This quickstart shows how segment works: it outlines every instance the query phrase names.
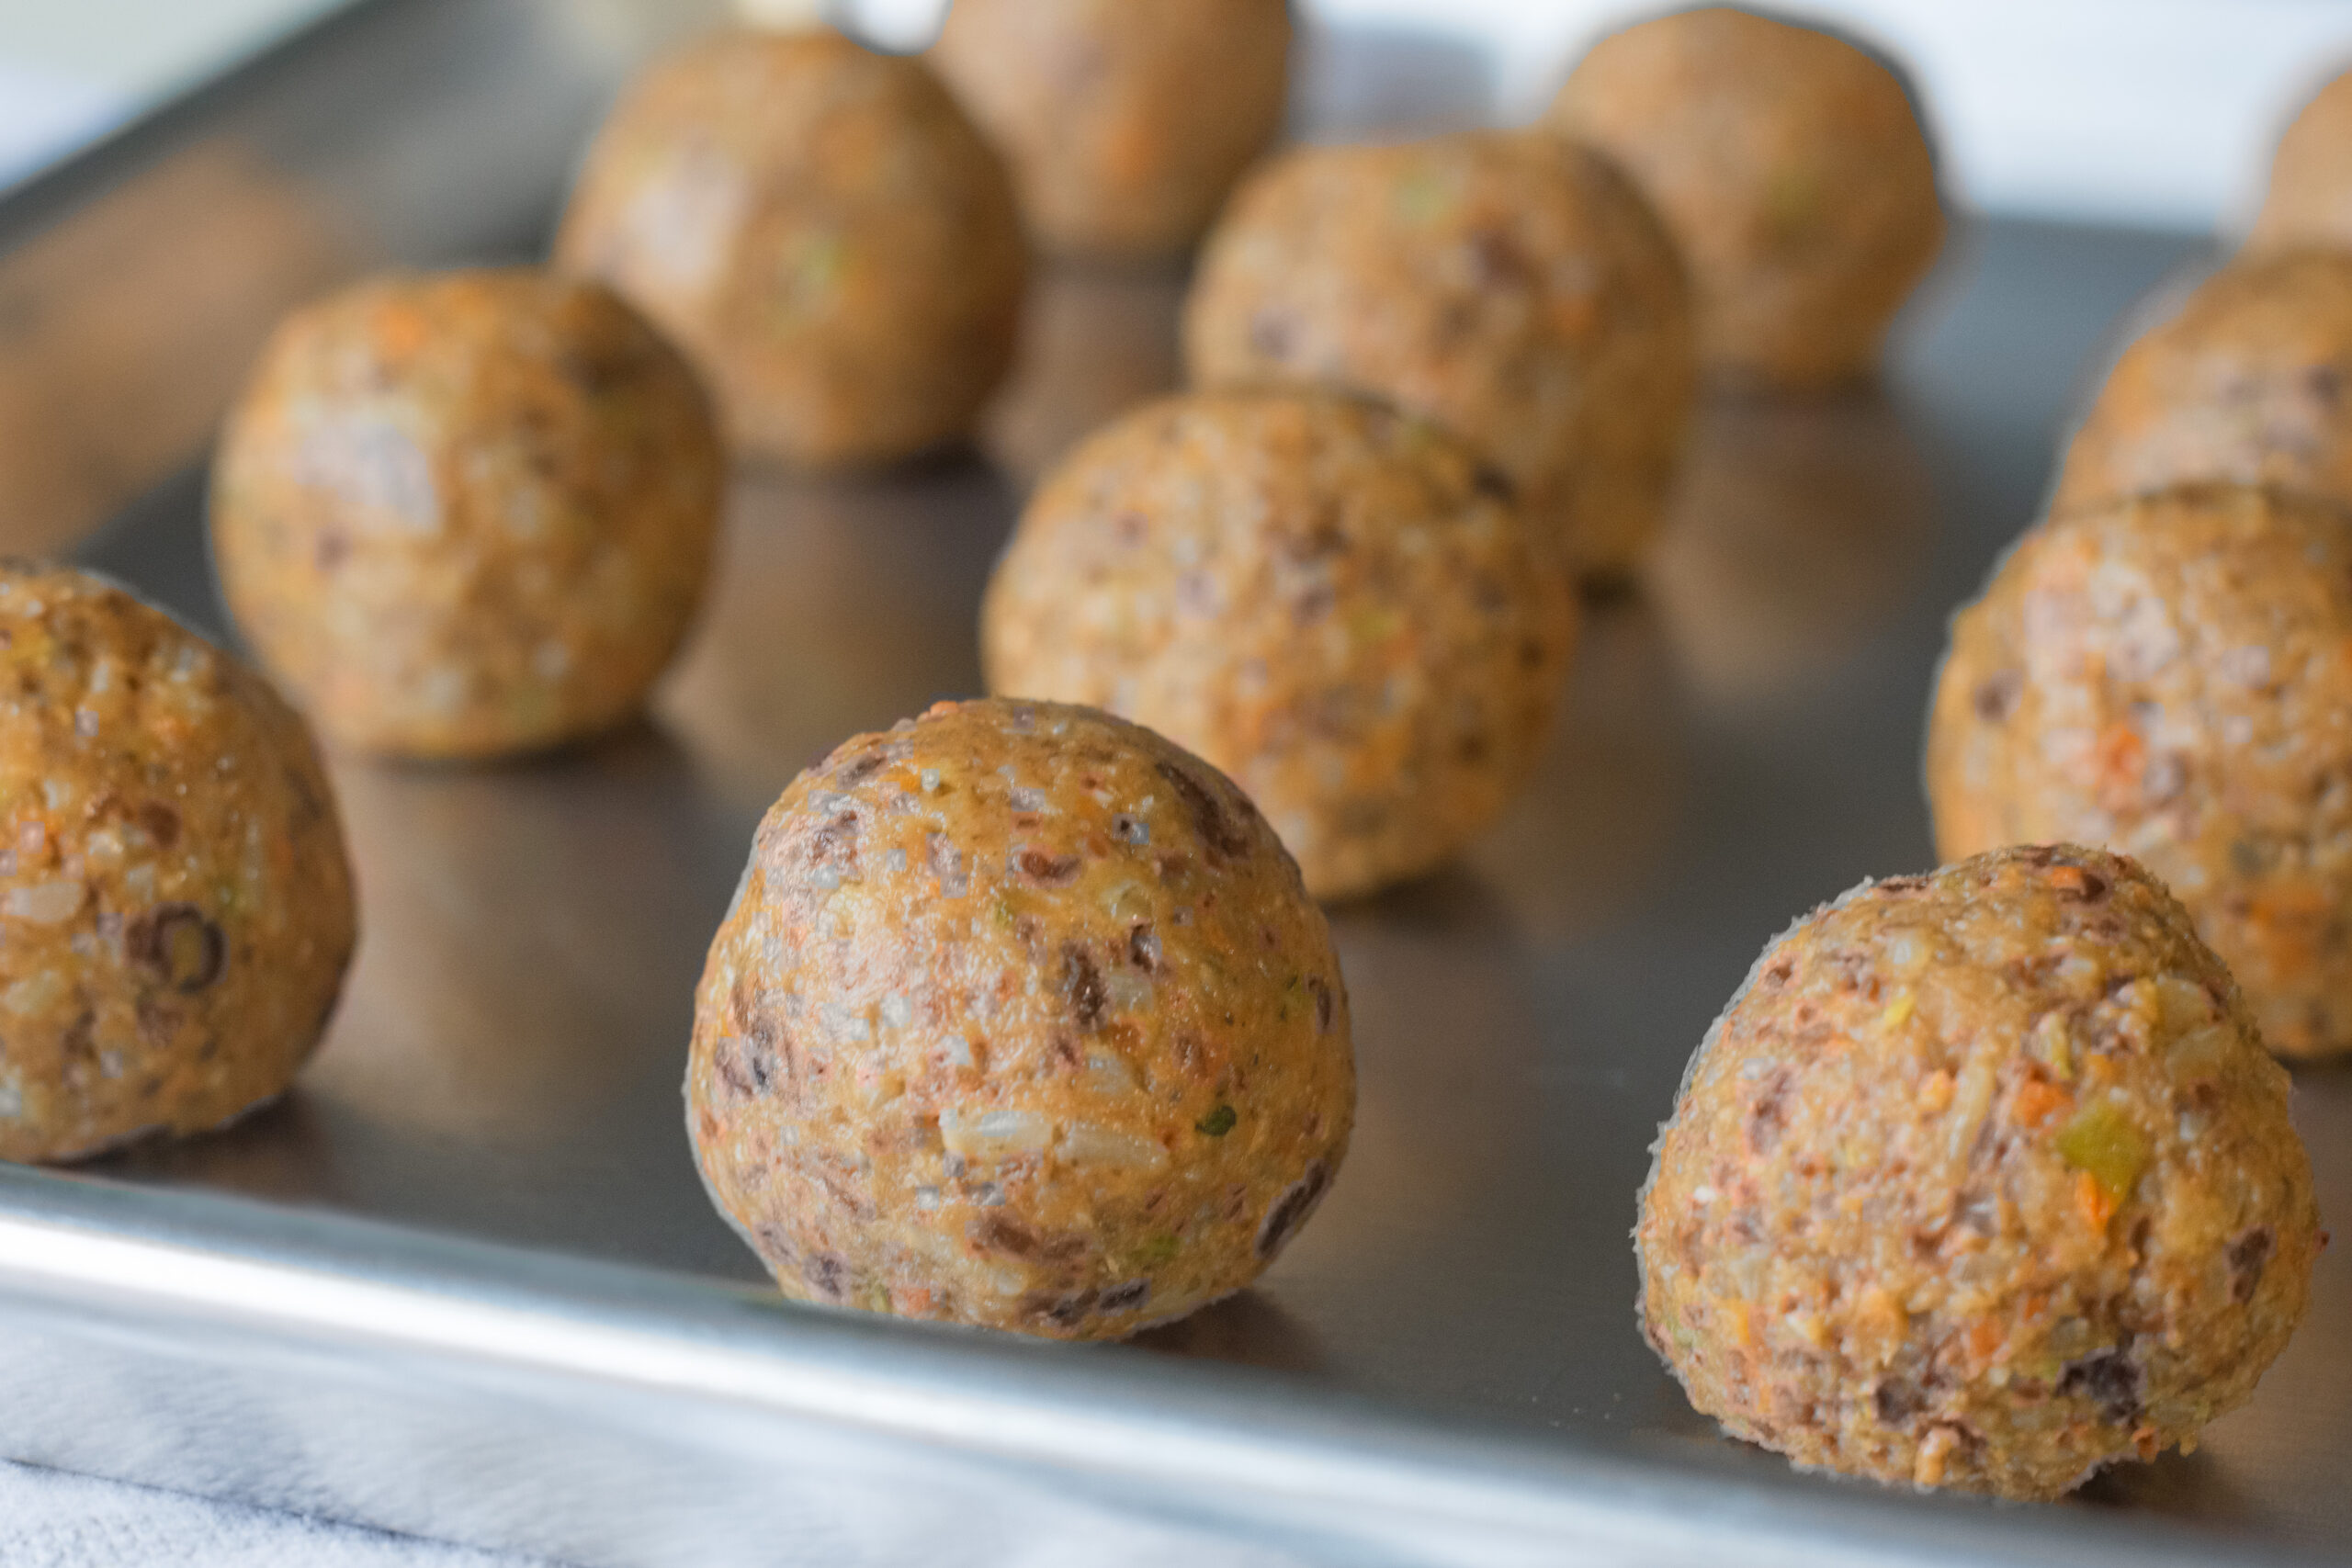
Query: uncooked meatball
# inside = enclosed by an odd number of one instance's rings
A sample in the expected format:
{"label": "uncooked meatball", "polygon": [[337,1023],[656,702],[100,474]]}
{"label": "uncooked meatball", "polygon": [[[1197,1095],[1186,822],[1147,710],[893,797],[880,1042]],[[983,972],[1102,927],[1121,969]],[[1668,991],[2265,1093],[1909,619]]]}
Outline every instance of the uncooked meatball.
{"label": "uncooked meatball", "polygon": [[1013,359],[1028,261],[1012,190],[1001,162],[931,72],[918,61],[876,53],[826,29],[787,33],[721,32],[652,66],[624,96],[592,145],[556,242],[560,264],[605,279],[677,338],[713,384],[732,444],[748,453],[814,468],[892,462],[967,434]]}
{"label": "uncooked meatball", "polygon": [[1927,775],[1939,852],[1951,858],[2013,842],[2070,838],[2132,854],[2170,885],[2244,986],[2270,1048],[2298,1057],[2352,1050],[2352,515],[2330,502],[2256,489],[2198,486],[2052,519],[2028,535],[1999,569],[1981,599],[1956,615],[1931,714]]}
{"label": "uncooked meatball", "polygon": [[1640,23],[1600,40],[1575,70],[1554,105],[1549,124],[1616,157],[1662,214],[1691,269],[1701,356],[1713,378],[1767,388],[1814,389],[1862,378],[1875,369],[1887,325],[1939,252],[1945,230],[1932,152],[1902,82],[1866,52],[1826,33],[1727,8],[1707,7]]}
{"label": "uncooked meatball", "polygon": [[1601,156],[1549,135],[1468,132],[1406,145],[1312,148],[1287,154],[1245,182],[1207,245],[1184,321],[1186,357],[1193,381],[1206,387],[1320,383],[1383,397],[1473,440],[1516,483],[1529,514],[1584,574],[1612,577],[1631,570],[1657,526],[1689,422],[1696,373],[1687,288],[1671,241],[1632,186]]}
{"label": "uncooked meatball", "polygon": [[1333,392],[1202,393],[1153,404],[1090,440],[1039,489],[997,570],[983,611],[984,662],[994,692],[1099,705],[1168,735],[1231,775],[1271,820],[1318,897],[1366,893],[1442,863],[1493,821],[1526,783],[1552,723],[1574,637],[1574,596],[1537,536],[1468,447],[1423,421]]}
{"label": "uncooked meatball", "polygon": [[2277,484],[2352,501],[2352,254],[2304,250],[2244,259],[2218,272],[2195,290],[2175,316],[2141,336],[2119,359],[2066,454],[2052,505],[2063,510],[2199,480]]}
{"label": "uncooked meatball", "polygon": [[649,324],[599,284],[515,269],[379,277],[296,313],[274,335],[220,441],[211,507],[212,548],[227,603],[258,654],[333,741],[356,750],[419,757],[479,758],[539,749],[600,731],[635,713],[681,641],[704,587],[718,516],[723,465],[709,406],[687,365]]}
{"label": "uncooked meatball", "polygon": [[1274,835],[1242,794],[1211,768],[1153,733],[1090,709],[1015,701],[943,704],[886,733],[856,737],[795,782],[768,814],[700,985],[687,1088],[689,1131],[712,1198],[794,1298],[1069,1338],[1117,1337],[1182,1315],[1250,1282],[1295,1235],[1327,1191],[1348,1145],[1355,1091],[1347,997],[1327,927]]}
{"label": "uncooked meatball", "polygon": [[78,571],[0,562],[0,665],[11,697],[0,711],[0,1159],[28,1161],[76,1159],[154,1132],[193,1133],[220,1126],[282,1093],[315,1045],[332,1012],[356,939],[354,895],[333,794],[303,721],[262,680],[166,615],[101,580]]}
{"label": "uncooked meatball", "polygon": [[2288,1075],[2267,1056],[2230,974],[2157,881],[2125,859],[2065,846],[2006,849],[1922,875],[1863,884],[1770,944],[1693,1058],[1640,1203],[1642,1328],[1704,1414],[1799,1462],[1885,1481],[2029,1498],[2056,1497],[2109,1463],[2190,1444],[2205,1423],[2245,1402],[2301,1320],[2321,1235],[2309,1160],[2290,1120]]}
{"label": "uncooked meatball", "polygon": [[2331,79],[2309,100],[2281,136],[2272,164],[2267,194],[2248,242],[2250,248],[2268,250],[2310,246],[2352,248],[2352,72]]}
{"label": "uncooked meatball", "polygon": [[955,0],[931,59],[1007,158],[1030,230],[1056,252],[1116,258],[1146,258],[1182,252],[1199,238],[1237,178],[1280,130],[1286,104],[1293,26],[1287,0]]}

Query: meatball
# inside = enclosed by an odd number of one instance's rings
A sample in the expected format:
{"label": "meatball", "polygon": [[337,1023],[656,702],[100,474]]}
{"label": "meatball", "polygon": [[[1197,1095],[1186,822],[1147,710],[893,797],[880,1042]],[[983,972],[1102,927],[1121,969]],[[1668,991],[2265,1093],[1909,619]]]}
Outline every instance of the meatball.
{"label": "meatball", "polygon": [[1385,397],[1477,443],[1520,489],[1528,512],[1583,573],[1607,576],[1630,570],[1657,526],[1688,424],[1696,374],[1687,290],[1673,244],[1634,189],[1601,156],[1548,136],[1477,132],[1396,146],[1321,147],[1291,152],[1247,181],[1209,241],[1183,321],[1189,373],[1202,386],[1324,383]]}
{"label": "meatball", "polygon": [[2270,1047],[2291,1057],[2352,1050],[2352,515],[2330,502],[2260,489],[2188,488],[2056,518],[2030,533],[2000,568],[1982,598],[1956,616],[1931,715],[1927,778],[1939,852],[1951,858],[2012,842],[2070,837],[2135,855],[2172,886],[2244,986]]}
{"label": "meatball", "polygon": [[715,537],[722,482],[721,456],[707,402],[684,361],[639,317],[600,285],[521,269],[376,278],[294,314],[274,334],[220,440],[211,502],[211,543],[224,596],[244,636],[333,742],[361,750],[431,758],[480,758],[543,748],[600,731],[635,713],[682,640],[702,592]]}
{"label": "meatball", "polygon": [[983,608],[984,663],[994,692],[1099,705],[1166,734],[1227,773],[1268,816],[1318,897],[1361,895],[1438,865],[1491,823],[1526,783],[1550,728],[1574,638],[1574,595],[1505,491],[1463,444],[1424,422],[1336,392],[1200,393],[1151,405],[1091,439],[1039,489],[1000,564]]}
{"label": "meatball", "polygon": [[1349,1142],[1355,1089],[1347,998],[1327,926],[1270,827],[1228,780],[1152,732],[1082,707],[987,700],[939,705],[887,733],[856,737],[793,784],[766,817],[699,987],[686,1093],[691,1136],[712,1198],[794,1298],[1069,1338],[1116,1337],[1182,1315],[1250,1283],[1295,1234],[1326,1193]]}
{"label": "meatball", "polygon": [[2321,1235],[2309,1160],[2290,1120],[2288,1076],[2267,1056],[2232,976],[2160,884],[2127,859],[2070,847],[2020,847],[1855,889],[1770,944],[1694,1055],[1642,1196],[1637,1231],[1643,1330],[1701,1408],[1736,1435],[1815,1466],[1894,1482],[2039,1499],[2063,1495],[2107,1462],[2190,1444],[2202,1425],[2243,1403],[2301,1319]]}
{"label": "meatball", "polygon": [[2069,446],[2052,505],[2066,509],[2198,480],[2278,484],[2352,501],[2352,412],[2346,406],[2352,385],[2352,254],[2308,251],[2244,259],[2220,271],[2190,294],[2176,316],[2143,334],[2120,357]]}
{"label": "meatball", "polygon": [[730,439],[742,451],[808,468],[884,464],[967,434],[1014,357],[1027,262],[1012,186],[997,156],[921,62],[875,53],[828,30],[792,33],[722,32],[652,66],[624,97],[593,143],[555,243],[560,264],[605,279],[679,339],[715,387]]}
{"label": "meatball", "polygon": [[954,0],[932,59],[976,119],[1004,152],[1030,229],[1046,247],[1060,252],[1115,258],[1148,258],[1185,251],[1200,237],[1238,175],[1280,130],[1286,105],[1293,19],[1282,0]]}
{"label": "meatball", "polygon": [[1874,369],[1888,323],[1939,254],[1945,231],[1933,153],[1902,81],[1868,53],[1822,31],[1713,6],[1645,21],[1601,39],[1575,70],[1555,103],[1548,123],[1615,156],[1660,210],[1691,269],[1701,356],[1711,378],[1774,388],[1815,389],[1865,378]]}
{"label": "meatball", "polygon": [[220,1126],[283,1092],[317,1042],[334,1008],[356,936],[353,888],[332,791],[303,721],[258,677],[158,609],[85,572],[0,562],[0,662],[11,697],[0,711],[0,1158],[20,1161],[76,1159],[157,1131],[190,1133]]}
{"label": "meatball", "polygon": [[2303,107],[2283,133],[2273,159],[2267,191],[2248,242],[2250,248],[2268,250],[2303,246],[2352,247],[2352,73],[2346,73],[2324,85]]}

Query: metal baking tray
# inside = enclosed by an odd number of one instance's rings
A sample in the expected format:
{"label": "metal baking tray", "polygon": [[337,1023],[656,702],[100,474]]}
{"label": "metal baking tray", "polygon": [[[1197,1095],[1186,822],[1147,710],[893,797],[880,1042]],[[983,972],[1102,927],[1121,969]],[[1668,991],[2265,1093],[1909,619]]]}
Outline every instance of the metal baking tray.
{"label": "metal baking tray", "polygon": [[[1258,1288],[1132,1345],[1069,1348],[784,1304],[703,1198],[677,1098],[694,979],[763,806],[834,740],[976,688],[974,607],[1026,477],[1089,424],[1172,380],[1177,276],[1072,273],[1041,281],[1027,360],[985,446],[862,480],[743,473],[707,618],[650,720],[583,750],[492,769],[336,766],[364,893],[364,947],[330,1041],[290,1097],[231,1131],[68,1170],[0,1169],[0,1455],[585,1563],[933,1562],[1616,1564],[2283,1563],[2346,1559],[2352,1536],[2352,1258],[2324,1257],[2310,1319],[2250,1407],[2218,1423],[2197,1455],[2115,1470],[2067,1505],[2009,1508],[1814,1477],[1723,1438],[1690,1408],[1636,1335],[1629,1226],[1649,1142],[1691,1047],[1768,936],[1859,878],[1930,863],[1917,754],[1941,621],[2035,508],[2064,411],[2119,312],[2199,253],[2189,238],[1987,220],[1962,234],[1876,394],[1710,411],[1673,534],[1645,590],[1596,611],[1556,741],[1532,794],[1459,866],[1333,917],[1356,1014],[1363,1100],[1353,1155],[1323,1213]],[[0,204],[0,548],[74,548],[220,632],[200,533],[204,440],[261,333],[287,304],[371,265],[527,254],[543,233],[582,138],[629,63],[704,16],[663,0],[370,0],[334,17]],[[1348,35],[1320,51],[1316,101],[1439,120],[1476,64],[1409,38]],[[2352,1215],[2352,1072],[2299,1068],[2296,1098],[2328,1213]]]}

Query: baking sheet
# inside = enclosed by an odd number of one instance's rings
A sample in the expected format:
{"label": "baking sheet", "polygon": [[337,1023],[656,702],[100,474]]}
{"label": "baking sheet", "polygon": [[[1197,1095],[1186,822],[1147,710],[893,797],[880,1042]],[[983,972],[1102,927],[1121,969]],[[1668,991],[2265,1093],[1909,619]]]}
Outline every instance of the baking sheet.
{"label": "baking sheet", "polygon": [[[648,721],[567,754],[473,771],[339,761],[334,772],[362,885],[364,946],[327,1046],[288,1100],[218,1137],[142,1147],[70,1177],[7,1172],[0,1197],[0,1303],[45,1348],[11,1363],[0,1450],[284,1502],[252,1469],[76,1430],[73,1411],[95,1364],[137,1426],[144,1384],[186,1361],[240,1431],[284,1428],[287,1373],[209,1314],[266,1310],[272,1335],[321,1334],[315,1374],[346,1381],[396,1364],[424,1382],[512,1352],[560,1393],[701,1345],[712,1387],[780,1365],[773,1402],[820,1435],[849,1409],[806,1403],[813,1357],[929,1410],[1105,1421],[1121,1465],[1112,1514],[1198,1507],[1212,1471],[1236,1529],[1280,1531],[1305,1561],[1356,1561],[1342,1503],[1407,1483],[1471,1473],[1530,1511],[1510,1527],[1536,1555],[1612,1535],[1623,1561],[1832,1560],[1834,1542],[1911,1543],[1917,1561],[2248,1562],[2352,1552],[2352,1261],[2323,1257],[2310,1319],[2250,1408],[2216,1424],[2198,1455],[2117,1470],[2064,1507],[2022,1509],[1918,1499],[1810,1476],[1713,1434],[1638,1339],[1629,1228],[1650,1139],[1690,1050],[1761,944],[1795,914],[1860,879],[1930,863],[1917,752],[1941,622],[2032,513],[2084,367],[2133,299],[2199,254],[2188,238],[1984,221],[1962,231],[1880,390],[1838,400],[1710,408],[1676,522],[1646,588],[1595,611],[1552,752],[1527,799],[1459,865],[1333,917],[1355,1012],[1363,1098],[1351,1160],[1317,1219],[1256,1289],[1128,1347],[1080,1352],[759,1303],[757,1266],[707,1206],[691,1166],[678,1096],[694,980],[760,813],[795,772],[846,737],[978,688],[973,623],[979,589],[1032,475],[1087,426],[1171,381],[1178,276],[1072,272],[1042,280],[1024,365],[980,446],[865,479],[739,475],[713,603]],[[611,1562],[726,1561],[722,1548],[466,1506],[488,1473],[358,1483],[354,1461],[383,1430],[311,1429],[293,1494],[334,1513]],[[221,632],[202,551],[200,467],[145,491],[80,553]],[[294,245],[287,288],[379,258],[496,250],[549,210],[566,164],[542,151],[474,223]],[[556,37],[597,67],[546,110],[545,148],[657,27],[566,32],[551,19],[628,8],[374,5],[379,27],[509,16],[519,62]],[[2352,1072],[2299,1068],[2296,1101],[2331,1218],[2352,1213]],[[471,1304],[511,1285],[514,1318],[434,1336],[331,1290],[254,1303],[292,1276]],[[1038,1506],[1007,1513],[1008,1543],[1080,1485],[1070,1445],[1044,1429],[977,1446],[1018,1469]],[[657,1513],[662,1422],[597,1407],[626,1462],[595,1490]],[[890,1441],[837,1470],[888,1500],[887,1471],[939,1432],[875,1417]],[[1351,1479],[1273,1501],[1265,1446]],[[421,1450],[461,1411],[488,1432],[525,1406],[457,1395],[415,1427]],[[571,1362],[548,1349],[627,1299],[629,1334]],[[1459,1529],[1396,1550],[1400,1562],[1473,1551]],[[561,1478],[500,1475],[511,1497],[561,1503]],[[1606,1530],[1535,1505],[1616,1499]],[[1180,1485],[1170,1415],[1209,1458]],[[111,1324],[103,1356],[77,1337],[82,1314]],[[277,178],[250,141],[216,152]]]}

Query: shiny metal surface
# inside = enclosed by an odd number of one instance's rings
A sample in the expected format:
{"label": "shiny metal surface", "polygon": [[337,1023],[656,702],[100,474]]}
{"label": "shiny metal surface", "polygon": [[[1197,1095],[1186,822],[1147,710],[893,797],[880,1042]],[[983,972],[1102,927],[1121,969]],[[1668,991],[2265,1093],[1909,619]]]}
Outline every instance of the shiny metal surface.
{"label": "shiny metal surface", "polygon": [[[1645,591],[1597,612],[1544,773],[1506,823],[1455,868],[1334,917],[1357,1015],[1363,1096],[1354,1152],[1323,1213],[1258,1289],[1129,1347],[1057,1348],[784,1305],[707,1203],[690,1165],[677,1094],[694,980],[759,813],[797,769],[844,737],[975,688],[978,592],[1029,477],[1098,419],[1170,381],[1176,277],[1048,276],[1031,321],[1032,354],[978,452],[861,481],[741,474],[713,604],[649,722],[577,752],[489,770],[337,766],[363,889],[364,950],[330,1041],[292,1097],[222,1135],[141,1148],[74,1175],[0,1169],[0,1453],[594,1562],[757,1563],[785,1542],[990,1562],[1083,1535],[1103,1562],[2168,1564],[2341,1560],[2352,1547],[2352,1261],[2324,1257],[2312,1318],[2252,1407],[2218,1424],[2198,1455],[2120,1470],[2063,1507],[2002,1508],[1809,1478],[1712,1433],[1638,1340],[1628,1232],[1646,1146],[1690,1049],[1759,946],[1798,912],[1858,880],[1929,863],[1917,750],[1940,621],[2034,509],[2080,364],[2142,290],[2191,258],[2182,239],[1990,223],[1965,238],[1882,392],[1840,402],[1711,410],[1673,533]],[[412,0],[345,18],[410,41],[506,18],[516,52],[476,85],[563,80],[534,132],[475,146],[481,220],[408,227],[399,202],[476,174],[437,151],[378,191],[361,152],[412,133],[403,89],[365,98],[375,54],[327,39],[281,82],[366,110],[315,168],[376,237],[309,264],[334,276],[376,253],[427,258],[513,243],[492,217],[545,213],[597,96],[666,7]],[[81,551],[216,630],[195,473],[149,490]],[[2297,1097],[2329,1214],[2352,1214],[2352,1071],[2302,1069]],[[28,247],[106,238],[52,209]],[[214,107],[269,123],[266,89]],[[227,244],[192,202],[189,244]]]}

